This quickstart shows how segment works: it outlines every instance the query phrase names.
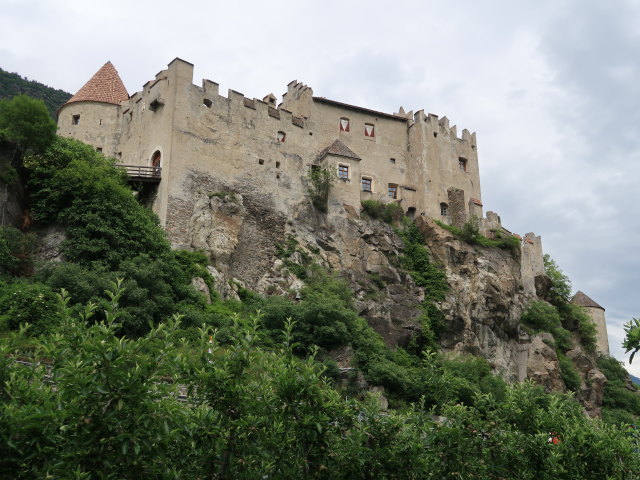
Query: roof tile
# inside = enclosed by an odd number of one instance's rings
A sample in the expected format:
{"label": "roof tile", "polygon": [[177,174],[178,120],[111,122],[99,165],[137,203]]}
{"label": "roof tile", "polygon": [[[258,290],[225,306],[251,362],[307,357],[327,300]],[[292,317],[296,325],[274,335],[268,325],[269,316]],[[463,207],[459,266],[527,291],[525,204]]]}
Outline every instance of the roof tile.
{"label": "roof tile", "polygon": [[129,99],[129,95],[117,71],[111,62],[107,61],[92,77],[67,103],[87,101],[92,102],[100,102],[114,104],[118,104],[125,100]]}
{"label": "roof tile", "polygon": [[581,291],[578,291],[574,296],[571,301],[574,304],[584,307],[598,308],[599,309],[606,310]]}
{"label": "roof tile", "polygon": [[322,150],[318,156],[318,160],[322,159],[328,154],[361,160],[361,158],[351,150],[340,140],[336,139],[334,143]]}

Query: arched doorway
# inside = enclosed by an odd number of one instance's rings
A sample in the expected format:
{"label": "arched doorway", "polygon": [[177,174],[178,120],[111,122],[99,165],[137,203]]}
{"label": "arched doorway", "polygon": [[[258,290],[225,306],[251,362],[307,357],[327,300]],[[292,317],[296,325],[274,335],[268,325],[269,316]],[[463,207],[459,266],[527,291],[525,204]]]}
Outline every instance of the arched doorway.
{"label": "arched doorway", "polygon": [[151,160],[151,165],[154,169],[153,172],[154,174],[158,174],[160,173],[161,161],[161,152],[157,150],[153,154]]}

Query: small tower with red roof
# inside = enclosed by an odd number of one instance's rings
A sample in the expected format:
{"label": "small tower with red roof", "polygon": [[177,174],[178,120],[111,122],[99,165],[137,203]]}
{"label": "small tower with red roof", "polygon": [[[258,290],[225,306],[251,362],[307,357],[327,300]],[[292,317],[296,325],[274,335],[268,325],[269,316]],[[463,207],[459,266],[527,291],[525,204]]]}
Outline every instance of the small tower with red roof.
{"label": "small tower with red roof", "polygon": [[72,137],[94,146],[99,151],[109,156],[117,156],[118,133],[120,129],[122,102],[129,100],[129,95],[117,71],[109,60],[93,76],[71,99],[61,107],[58,113],[58,135]]}

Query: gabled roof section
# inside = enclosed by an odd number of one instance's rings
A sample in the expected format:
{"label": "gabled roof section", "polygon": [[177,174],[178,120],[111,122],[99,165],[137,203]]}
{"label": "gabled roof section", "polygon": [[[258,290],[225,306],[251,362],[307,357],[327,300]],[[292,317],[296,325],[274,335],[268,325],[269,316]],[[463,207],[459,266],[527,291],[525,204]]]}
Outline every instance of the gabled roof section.
{"label": "gabled roof section", "polygon": [[99,102],[119,105],[122,101],[129,99],[129,95],[117,71],[111,62],[107,61],[91,78],[67,103],[80,102],[86,101],[91,102]]}
{"label": "gabled roof section", "polygon": [[571,301],[573,303],[580,306],[585,307],[596,308],[600,309],[605,310],[605,309],[581,291],[578,291],[574,296]]}
{"label": "gabled roof section", "polygon": [[337,107],[370,114],[375,116],[382,117],[389,119],[401,121],[406,123],[409,119],[407,117],[394,114],[390,114],[383,112],[373,110],[366,108],[344,103],[328,99],[324,97],[319,97],[315,96],[312,97],[314,101],[325,104]]}
{"label": "gabled roof section", "polygon": [[331,145],[322,150],[318,156],[318,160],[322,160],[326,155],[333,155],[360,160],[362,159],[351,150],[340,140],[336,139]]}

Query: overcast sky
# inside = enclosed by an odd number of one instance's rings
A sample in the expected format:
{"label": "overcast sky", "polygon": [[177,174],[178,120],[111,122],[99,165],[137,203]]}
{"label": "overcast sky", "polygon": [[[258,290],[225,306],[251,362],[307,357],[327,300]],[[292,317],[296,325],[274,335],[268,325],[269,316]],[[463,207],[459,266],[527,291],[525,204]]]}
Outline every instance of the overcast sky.
{"label": "overcast sky", "polygon": [[[633,0],[587,1],[571,0],[342,1],[217,1],[117,0],[0,0],[0,67],[74,94],[108,59],[113,62],[131,95],[177,56],[195,64],[195,84],[205,77],[221,84],[221,93],[231,88],[258,99],[271,92],[280,97],[291,80],[300,80],[313,88],[315,95],[393,113],[400,107],[448,116],[452,124],[477,132],[484,209],[499,212],[506,228],[521,234],[532,231],[542,236],[543,246],[572,280],[574,291],[582,290],[606,309],[612,353],[620,360],[626,360],[621,347],[624,322],[640,315],[640,249],[637,244],[640,231],[638,187],[640,171],[640,2]],[[640,376],[639,360],[629,370]]]}

